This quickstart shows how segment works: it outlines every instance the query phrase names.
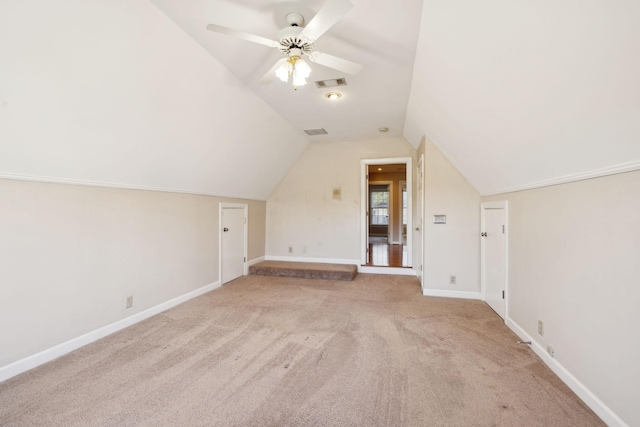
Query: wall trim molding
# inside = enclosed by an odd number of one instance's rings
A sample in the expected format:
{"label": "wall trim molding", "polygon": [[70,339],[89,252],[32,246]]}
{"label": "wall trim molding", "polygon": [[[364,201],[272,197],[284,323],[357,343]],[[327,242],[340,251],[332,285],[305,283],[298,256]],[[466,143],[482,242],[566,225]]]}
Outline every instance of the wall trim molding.
{"label": "wall trim molding", "polygon": [[67,185],[75,185],[92,187],[147,191],[184,194],[206,196],[242,200],[254,200],[263,201],[265,200],[221,195],[212,193],[173,188],[156,187],[139,185],[134,185],[84,180],[32,175],[0,172],[0,179],[36,182],[45,183]]}
{"label": "wall trim molding", "polygon": [[15,376],[62,356],[91,343],[149,318],[189,300],[202,295],[215,289],[220,287],[220,280],[155,306],[117,321],[84,334],[9,364],[0,368],[0,382],[4,381]]}
{"label": "wall trim molding", "polygon": [[390,267],[368,266],[358,265],[358,272],[368,274],[383,274],[398,275],[418,277],[415,269],[408,267]]}
{"label": "wall trim molding", "polygon": [[481,293],[479,292],[466,291],[444,290],[435,289],[423,288],[421,293],[425,296],[439,297],[454,298],[463,299],[482,300]]}
{"label": "wall trim molding", "polygon": [[560,177],[536,182],[519,186],[509,187],[481,194],[481,196],[489,196],[534,189],[585,180],[612,175],[640,170],[640,160],[636,161],[606,167],[585,172],[567,175]]}
{"label": "wall trim molding", "polygon": [[250,260],[246,263],[247,267],[247,268],[260,262],[265,261],[265,257],[263,256],[256,258]]}
{"label": "wall trim molding", "polygon": [[629,426],[568,370],[554,358],[549,355],[544,347],[534,339],[521,327],[511,318],[507,318],[505,323],[510,329],[524,341],[531,341],[531,348],[556,375],[574,392],[609,426],[624,427]]}

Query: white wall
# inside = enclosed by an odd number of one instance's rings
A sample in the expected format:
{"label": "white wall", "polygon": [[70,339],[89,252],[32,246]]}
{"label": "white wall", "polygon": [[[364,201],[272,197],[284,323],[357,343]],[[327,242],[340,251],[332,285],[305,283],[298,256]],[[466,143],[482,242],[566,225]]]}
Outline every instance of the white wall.
{"label": "white wall", "polygon": [[[363,140],[311,143],[294,166],[267,199],[267,256],[277,256],[353,260],[359,260],[361,255],[360,241],[361,219],[360,193],[361,183],[361,159],[408,157],[415,159],[415,151],[402,137]],[[343,192],[341,200],[332,200],[332,190],[339,186]],[[293,247],[293,253],[288,252],[289,245]]]}
{"label": "white wall", "polygon": [[[423,293],[431,295],[442,295],[475,298],[479,298],[480,286],[480,196],[475,190],[432,142],[425,138],[418,149],[418,156],[424,152],[424,172],[425,176],[424,199],[425,212],[423,232],[424,239]],[[446,215],[446,224],[433,224],[433,215]],[[451,275],[456,275],[456,284],[450,284]]]}
{"label": "white wall", "polygon": [[[638,408],[638,385],[640,381],[640,342],[637,338],[640,320],[640,172],[633,172],[545,188],[490,197],[482,200],[509,200],[509,317],[545,351],[547,344],[555,348],[555,360],[597,397],[601,402],[629,426],[640,425],[640,412]],[[610,413],[599,412],[600,416],[613,425],[620,425]],[[544,321],[544,337],[537,333],[537,320]]]}
{"label": "white wall", "polygon": [[[171,193],[43,183],[0,179],[0,347],[0,371],[9,364],[170,300],[219,281],[218,260],[218,206],[220,202],[240,202],[249,204],[249,260],[264,256],[265,218],[265,202]],[[134,295],[134,306],[130,309],[124,309],[127,295]]]}
{"label": "white wall", "polygon": [[0,4],[0,177],[32,177],[67,182],[93,182],[140,188],[173,189],[203,194],[264,200],[292,165],[308,143],[306,136],[294,128],[147,0],[58,0],[54,2],[3,0]]}

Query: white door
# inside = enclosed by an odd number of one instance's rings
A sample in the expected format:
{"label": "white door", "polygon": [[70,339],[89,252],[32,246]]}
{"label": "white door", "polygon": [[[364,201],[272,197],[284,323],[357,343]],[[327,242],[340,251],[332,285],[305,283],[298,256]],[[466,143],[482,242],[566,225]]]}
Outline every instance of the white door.
{"label": "white door", "polygon": [[482,229],[483,248],[483,265],[484,299],[487,304],[500,316],[504,319],[506,315],[507,267],[507,209],[498,205],[483,204],[483,221],[484,225]]}
{"label": "white door", "polygon": [[223,284],[244,275],[246,258],[245,249],[246,244],[245,229],[246,222],[245,217],[246,207],[242,206],[235,207],[229,206],[221,206],[221,243],[220,247],[221,255],[221,283]]}

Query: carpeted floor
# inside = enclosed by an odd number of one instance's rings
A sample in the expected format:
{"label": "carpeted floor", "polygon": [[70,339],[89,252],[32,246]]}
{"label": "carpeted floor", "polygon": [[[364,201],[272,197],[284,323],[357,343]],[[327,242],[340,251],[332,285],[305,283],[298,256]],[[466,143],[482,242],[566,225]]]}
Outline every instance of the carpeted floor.
{"label": "carpeted floor", "polygon": [[0,426],[474,426],[593,426],[604,424],[523,344],[484,303],[477,301],[422,297],[416,278],[359,274],[353,282],[254,276],[247,276],[40,367],[0,384]]}

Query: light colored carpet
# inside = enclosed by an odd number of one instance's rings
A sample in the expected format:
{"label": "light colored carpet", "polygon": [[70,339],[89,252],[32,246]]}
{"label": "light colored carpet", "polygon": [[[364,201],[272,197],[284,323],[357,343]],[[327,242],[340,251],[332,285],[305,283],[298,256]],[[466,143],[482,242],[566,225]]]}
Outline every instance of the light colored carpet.
{"label": "light colored carpet", "polygon": [[589,426],[604,425],[527,347],[516,343],[517,338],[484,303],[477,301],[422,297],[416,278],[359,274],[353,282],[340,282],[260,276],[248,276],[92,344],[59,359],[0,384],[0,426],[473,426]]}

